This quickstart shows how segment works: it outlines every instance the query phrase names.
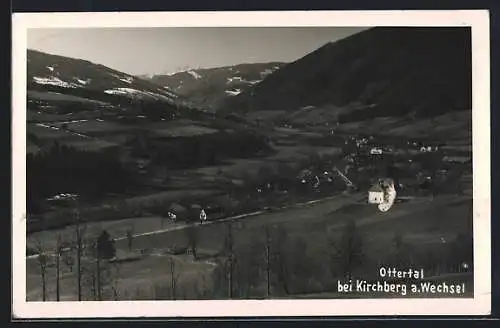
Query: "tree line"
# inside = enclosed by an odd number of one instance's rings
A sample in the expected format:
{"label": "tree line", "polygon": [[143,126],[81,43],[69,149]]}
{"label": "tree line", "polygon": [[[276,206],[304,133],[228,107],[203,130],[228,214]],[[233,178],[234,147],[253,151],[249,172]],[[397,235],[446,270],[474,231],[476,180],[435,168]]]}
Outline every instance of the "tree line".
{"label": "tree line", "polygon": [[[240,233],[246,230],[245,225],[238,230],[233,223],[226,223],[222,250],[219,255],[218,265],[212,276],[212,288],[199,293],[193,298],[239,299],[254,298],[272,298],[293,297],[297,295],[327,292],[335,292],[337,279],[345,281],[361,277],[376,279],[379,266],[392,266],[400,268],[419,267],[423,268],[427,277],[443,274],[470,271],[473,261],[472,232],[463,232],[458,234],[455,239],[446,244],[436,248],[418,250],[407,240],[402,232],[396,231],[383,253],[374,258],[369,249],[367,232],[362,231],[354,221],[348,221],[339,232],[328,237],[325,251],[321,251],[304,236],[294,235],[283,225],[265,225],[254,235],[245,237],[244,242],[237,242],[243,237]],[[196,248],[197,243],[192,241],[196,233],[190,230],[191,247]]]}
{"label": "tree line", "polygon": [[136,156],[152,158],[153,162],[159,165],[165,165],[169,168],[174,169],[214,165],[221,163],[224,159],[231,158],[245,158],[261,154],[268,154],[272,150],[265,137],[256,134],[245,132],[232,133],[224,132],[216,132],[218,133],[207,134],[199,136],[179,137],[155,139],[144,137],[137,137],[131,140],[130,144],[132,149],[132,154]]}
{"label": "tree line", "polygon": [[[199,272],[196,278],[184,276],[185,261],[174,255],[157,260],[166,261],[165,278],[161,283],[154,283],[148,288],[143,286],[132,289],[119,286],[120,264],[107,261],[116,253],[111,237],[104,231],[97,237],[90,237],[86,232],[85,223],[77,218],[72,237],[64,243],[59,235],[57,242],[57,257],[51,262],[56,264],[56,299],[60,300],[60,272],[63,262],[76,277],[75,290],[78,299],[114,300],[135,299],[237,299],[260,298],[292,298],[301,295],[335,291],[337,279],[345,281],[359,277],[375,279],[379,266],[410,267],[423,267],[427,276],[471,270],[463,266],[464,262],[472,267],[472,233],[463,233],[446,245],[428,250],[418,250],[405,240],[405,235],[397,230],[383,254],[374,259],[369,249],[366,232],[360,230],[355,221],[348,221],[341,230],[327,237],[325,250],[315,248],[322,243],[311,243],[305,236],[295,234],[282,224],[262,226],[249,234],[245,223],[226,223],[221,227],[222,243],[220,251],[215,255],[207,255],[200,251],[200,234],[203,228],[193,223],[184,230],[186,245],[177,252],[186,253],[196,261],[213,259],[217,265],[213,271]],[[43,299],[47,300],[46,288],[48,257],[39,256],[40,276],[43,283]],[[132,231],[127,231],[128,251],[132,250]],[[39,246],[39,253],[44,254],[43,246]]]}
{"label": "tree line", "polygon": [[126,191],[131,185],[133,175],[112,153],[102,152],[89,152],[59,144],[57,140],[48,150],[34,154],[27,154],[27,202],[28,212],[32,214],[42,213],[46,199],[60,193],[72,193],[80,195],[84,199],[99,199],[107,193],[118,193]]}
{"label": "tree line", "polygon": [[[119,299],[115,283],[118,267],[109,262],[116,256],[114,241],[106,230],[102,231],[100,235],[94,236],[88,233],[86,224],[80,217],[79,212],[74,210],[74,223],[70,235],[57,234],[55,248],[52,250],[47,247],[46,242],[42,237],[36,237],[33,251],[39,268],[41,287],[42,301],[48,301],[50,274],[55,274],[55,284],[55,301],[61,301],[62,293],[75,295],[78,301],[89,299],[96,300],[103,300],[103,293],[110,289],[115,299]],[[75,290],[70,292],[64,290],[63,283],[63,277],[70,274],[76,279],[74,284]]]}

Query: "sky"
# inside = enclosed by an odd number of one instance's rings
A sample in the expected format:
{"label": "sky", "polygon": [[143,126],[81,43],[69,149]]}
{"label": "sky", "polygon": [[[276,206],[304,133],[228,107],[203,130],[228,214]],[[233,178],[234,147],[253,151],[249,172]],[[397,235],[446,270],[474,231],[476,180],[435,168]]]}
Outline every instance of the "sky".
{"label": "sky", "polygon": [[268,62],[272,61],[293,62],[329,42],[335,41],[366,29],[359,27],[194,27],[165,27],[163,28],[75,28],[53,29],[40,28],[28,30],[28,48],[52,54],[87,60],[133,75],[148,74],[164,74],[189,69],[217,67],[246,63]]}

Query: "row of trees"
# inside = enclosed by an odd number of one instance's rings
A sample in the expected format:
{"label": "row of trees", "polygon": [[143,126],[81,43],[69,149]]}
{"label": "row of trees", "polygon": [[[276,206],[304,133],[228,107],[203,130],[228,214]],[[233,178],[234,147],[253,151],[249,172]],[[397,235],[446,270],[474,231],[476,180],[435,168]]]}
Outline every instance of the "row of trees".
{"label": "row of trees", "polygon": [[216,133],[203,135],[186,137],[164,138],[160,140],[154,139],[149,139],[145,136],[136,138],[130,141],[131,151],[134,156],[147,157],[151,158],[156,164],[165,165],[172,169],[183,169],[191,167],[206,166],[218,164],[222,160],[226,158],[236,157],[243,158],[253,156],[260,153],[268,153],[272,150],[264,137],[251,133],[242,132],[234,133],[218,132]]}
{"label": "row of trees", "polygon": [[[329,244],[330,250],[316,259],[309,256],[307,243],[304,238],[290,236],[284,226],[265,226],[260,234],[264,237],[249,236],[248,243],[237,242],[239,233],[232,224],[226,224],[223,246],[218,258],[218,265],[213,273],[212,287],[210,292],[205,291],[203,296],[198,294],[197,297],[221,298],[225,299],[257,297],[264,297],[269,298],[318,291],[328,290],[332,285],[332,277],[350,278],[362,264],[365,256],[363,248],[363,238],[355,224],[351,222],[346,227],[338,240],[331,240]],[[193,226],[186,230],[188,245],[195,259],[199,257],[196,251],[197,245],[197,229]],[[316,269],[325,264],[328,272],[321,272]],[[326,275],[328,278],[317,277]],[[317,285],[320,280],[322,285]]]}
{"label": "row of trees", "polygon": [[[299,294],[308,294],[335,290],[336,279],[347,280],[359,277],[376,279],[380,265],[404,268],[423,267],[427,276],[464,271],[464,263],[472,266],[472,236],[468,233],[461,234],[453,241],[438,248],[419,250],[406,241],[402,233],[396,231],[392,241],[384,252],[375,260],[366,245],[366,235],[359,229],[354,221],[349,221],[338,235],[330,237],[327,248],[324,252],[316,249],[309,251],[313,246],[303,238],[291,235],[284,226],[265,226],[259,234],[262,237],[250,236],[248,241],[236,242],[243,237],[232,224],[227,224],[224,241],[217,268],[213,273],[212,289],[208,292],[204,290],[203,294],[194,295],[195,298],[214,298],[227,299],[263,297],[267,298],[280,297],[292,297]],[[196,249],[196,241],[192,241],[195,234],[191,229],[190,246]]]}
{"label": "row of trees", "polygon": [[[92,236],[87,233],[87,226],[80,218],[78,211],[75,211],[75,224],[71,235],[66,238],[60,233],[56,237],[55,249],[50,249],[46,246],[46,242],[41,237],[35,238],[35,247],[34,251],[38,263],[42,289],[42,301],[48,300],[49,273],[52,272],[49,268],[55,269],[55,285],[56,301],[60,301],[61,297],[61,286],[65,269],[71,274],[75,276],[76,281],[75,285],[76,289],[77,300],[81,301],[85,299],[84,290],[86,287],[91,293],[91,298],[95,300],[101,300],[104,289],[113,282],[112,270],[118,271],[118,267],[110,264],[109,260],[115,257],[116,251],[113,240],[107,231],[103,230],[99,236]],[[117,298],[115,287],[111,286],[113,292]]]}

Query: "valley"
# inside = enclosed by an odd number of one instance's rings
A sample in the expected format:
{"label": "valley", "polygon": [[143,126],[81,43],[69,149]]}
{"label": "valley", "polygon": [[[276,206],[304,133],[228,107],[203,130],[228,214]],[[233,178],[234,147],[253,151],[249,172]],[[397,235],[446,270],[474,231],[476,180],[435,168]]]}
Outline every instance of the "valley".
{"label": "valley", "polygon": [[[352,44],[376,42],[377,38],[408,37],[407,43],[395,45],[400,55],[421,42],[419,33],[374,29],[328,45],[292,63],[238,67],[254,73],[277,67],[259,81],[241,89],[237,95],[220,96],[225,92],[219,81],[236,78],[219,73],[230,68],[212,69],[212,80],[202,80],[210,72],[198,70],[145,79],[132,77],[92,63],[56,58],[36,52],[28,64],[27,153],[28,196],[27,247],[27,300],[78,300],[75,250],[81,251],[80,299],[92,300],[272,298],[325,297],[334,293],[336,280],[349,275],[374,280],[379,265],[421,266],[433,280],[450,273],[466,279],[469,293],[472,288],[472,122],[470,93],[458,93],[456,100],[430,94],[428,89],[447,82],[444,94],[464,88],[463,79],[426,68],[441,64],[437,55],[426,61],[415,55],[418,65],[405,67],[407,79],[388,60],[383,63],[393,76],[370,64],[382,55],[343,54]],[[380,177],[394,178],[399,198],[390,211],[384,214],[367,202],[367,190]],[[113,240],[116,253],[112,260],[96,261],[90,245],[105,230]],[[391,87],[382,88],[384,78],[415,85],[390,95]],[[317,72],[322,67],[327,72],[352,69],[358,75],[354,82],[341,73],[336,78]],[[468,34],[444,31],[440,37],[461,44]],[[184,93],[178,88],[184,78],[194,79]],[[434,84],[420,83],[424,77],[412,77],[419,69],[428,81],[440,80]],[[323,60],[329,56],[342,62],[324,64]],[[312,75],[300,73],[301,67],[309,67]],[[339,172],[356,186],[350,189]],[[437,32],[431,38],[437,45],[441,34]],[[206,93],[213,94],[214,101],[203,100]],[[216,91],[207,92],[205,86],[215,85]],[[450,63],[468,61],[460,56]],[[200,223],[200,208],[207,218]],[[81,245],[74,244],[78,232]],[[258,80],[249,74],[244,80]]]}

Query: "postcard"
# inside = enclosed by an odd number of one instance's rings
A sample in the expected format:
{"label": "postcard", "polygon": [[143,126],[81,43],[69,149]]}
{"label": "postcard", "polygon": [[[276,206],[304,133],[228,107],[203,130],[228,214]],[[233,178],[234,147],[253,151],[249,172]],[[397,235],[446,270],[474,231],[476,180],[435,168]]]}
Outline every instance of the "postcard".
{"label": "postcard", "polygon": [[490,313],[491,282],[490,217],[490,156],[489,15],[487,11],[343,11],[35,13],[13,14],[13,315],[18,318],[153,317],[294,317],[380,315],[485,315]]}

